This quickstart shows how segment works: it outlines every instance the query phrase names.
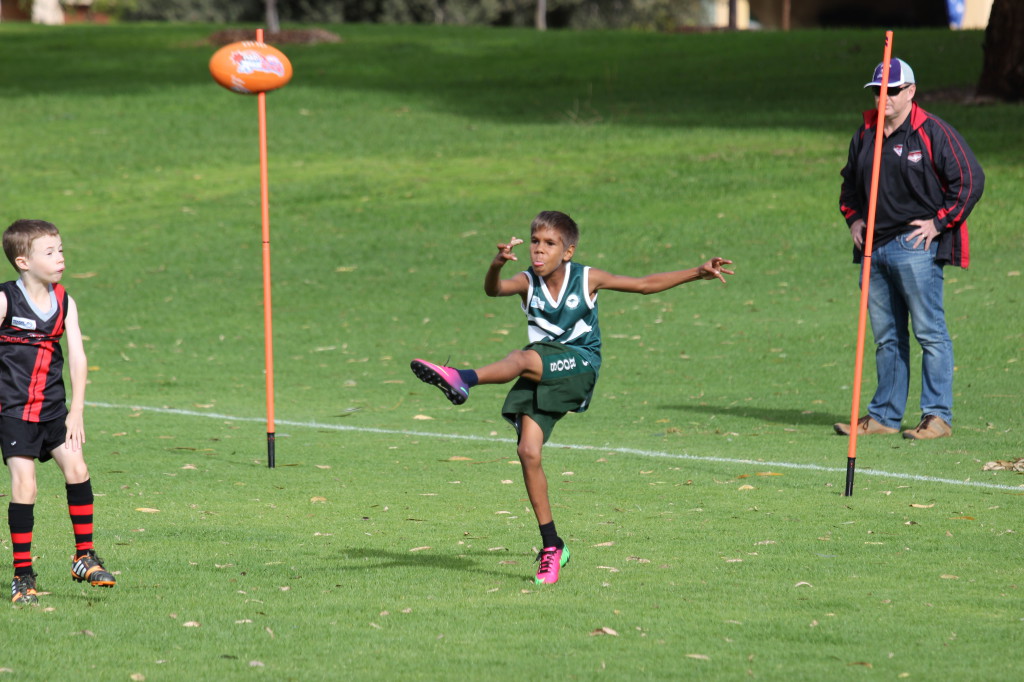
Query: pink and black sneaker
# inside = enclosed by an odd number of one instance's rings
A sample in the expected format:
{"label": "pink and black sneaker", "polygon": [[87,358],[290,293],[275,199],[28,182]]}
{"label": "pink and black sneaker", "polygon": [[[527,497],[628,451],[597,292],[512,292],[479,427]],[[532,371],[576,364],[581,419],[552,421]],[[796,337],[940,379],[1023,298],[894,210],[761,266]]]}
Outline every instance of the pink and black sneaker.
{"label": "pink and black sneaker", "polygon": [[538,555],[537,560],[541,563],[535,578],[535,584],[553,584],[557,582],[559,577],[560,568],[568,563],[570,556],[568,548],[547,547],[542,549]]}
{"label": "pink and black sneaker", "polygon": [[411,369],[421,381],[438,387],[453,405],[461,405],[468,399],[469,387],[460,377],[457,370],[451,367],[437,365],[420,359],[416,359],[411,362]]}

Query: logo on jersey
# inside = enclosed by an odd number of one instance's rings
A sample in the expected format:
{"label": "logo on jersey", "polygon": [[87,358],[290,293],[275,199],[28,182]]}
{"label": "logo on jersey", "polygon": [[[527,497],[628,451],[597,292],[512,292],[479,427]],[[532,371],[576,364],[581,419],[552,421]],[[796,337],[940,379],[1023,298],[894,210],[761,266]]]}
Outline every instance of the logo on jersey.
{"label": "logo on jersey", "polygon": [[579,296],[575,294],[570,294],[566,300],[566,304],[567,308],[575,310],[579,306],[580,300]]}
{"label": "logo on jersey", "polygon": [[896,144],[898,145],[894,145],[893,149],[897,156],[902,156],[902,154],[904,146],[901,144]]}
{"label": "logo on jersey", "polygon": [[922,159],[923,155],[922,151],[912,151],[908,153],[908,161],[915,164],[919,163]]}
{"label": "logo on jersey", "polygon": [[26,330],[36,330],[36,321],[30,318],[16,317],[12,317],[12,325],[15,327]]}
{"label": "logo on jersey", "polygon": [[544,311],[545,309],[545,303],[541,300],[539,296],[535,295],[531,298],[530,307],[535,308]]}
{"label": "logo on jersey", "polygon": [[569,357],[556,360],[549,363],[549,369],[551,372],[570,371],[576,369],[576,357]]}

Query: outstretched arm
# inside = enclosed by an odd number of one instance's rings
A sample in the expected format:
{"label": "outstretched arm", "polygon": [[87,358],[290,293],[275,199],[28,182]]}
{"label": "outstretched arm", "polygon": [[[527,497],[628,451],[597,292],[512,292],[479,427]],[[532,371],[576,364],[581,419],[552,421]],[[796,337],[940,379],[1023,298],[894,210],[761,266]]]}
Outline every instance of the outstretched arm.
{"label": "outstretched arm", "polygon": [[518,295],[525,295],[528,288],[528,280],[522,272],[517,273],[512,278],[501,279],[501,271],[506,262],[519,260],[512,251],[513,247],[523,243],[523,240],[513,237],[508,244],[497,244],[498,251],[493,260],[485,276],[484,289],[487,295],[493,297]]}
{"label": "outstretched arm", "polygon": [[733,264],[731,260],[718,257],[714,257],[699,266],[684,270],[651,274],[641,277],[633,277],[617,275],[601,270],[591,269],[590,278],[591,295],[596,294],[598,290],[605,289],[630,293],[650,294],[660,292],[692,281],[716,279],[726,282],[724,275],[734,275],[733,271],[722,267]]}

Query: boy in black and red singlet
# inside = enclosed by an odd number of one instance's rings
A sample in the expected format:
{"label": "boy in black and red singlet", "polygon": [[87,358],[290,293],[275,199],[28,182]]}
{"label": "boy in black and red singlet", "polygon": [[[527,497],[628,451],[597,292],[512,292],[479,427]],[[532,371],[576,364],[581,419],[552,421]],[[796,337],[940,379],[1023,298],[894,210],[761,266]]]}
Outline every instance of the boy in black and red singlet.
{"label": "boy in black and red singlet", "polygon": [[[7,509],[14,563],[12,602],[18,606],[38,603],[31,550],[37,489],[35,463],[54,459],[65,477],[68,506],[76,542],[71,571],[74,580],[111,588],[116,582],[114,576],[106,570],[93,549],[93,495],[90,477],[82,452],[85,439],[83,415],[87,366],[77,307],[60,283],[65,268],[61,238],[55,225],[42,220],[17,220],[3,234],[3,251],[19,274],[19,279],[0,284],[0,451],[11,476],[11,501]],[[62,377],[64,360],[59,341],[65,336],[72,394],[69,408]]]}

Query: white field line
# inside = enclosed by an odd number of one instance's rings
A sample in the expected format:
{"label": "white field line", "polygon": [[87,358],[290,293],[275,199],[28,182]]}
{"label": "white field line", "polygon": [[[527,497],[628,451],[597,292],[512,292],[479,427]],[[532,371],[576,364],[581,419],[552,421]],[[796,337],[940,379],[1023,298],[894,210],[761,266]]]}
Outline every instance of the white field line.
{"label": "white field line", "polygon": [[[761,469],[781,468],[845,474],[845,468],[823,466],[811,464],[691,455],[631,448],[548,442],[547,447],[587,451],[596,451],[635,455],[642,457],[729,464],[754,465]],[[285,420],[277,419],[274,424],[302,428],[406,436],[498,443],[515,444],[515,439],[420,431],[389,429]],[[920,482],[972,487],[1024,493],[1024,484],[1015,486],[967,480],[960,480],[871,469],[858,472],[862,476],[892,478]],[[241,417],[216,413],[171,408],[113,404],[100,402],[86,402],[92,408],[119,409],[250,423],[265,423],[265,418]]]}

